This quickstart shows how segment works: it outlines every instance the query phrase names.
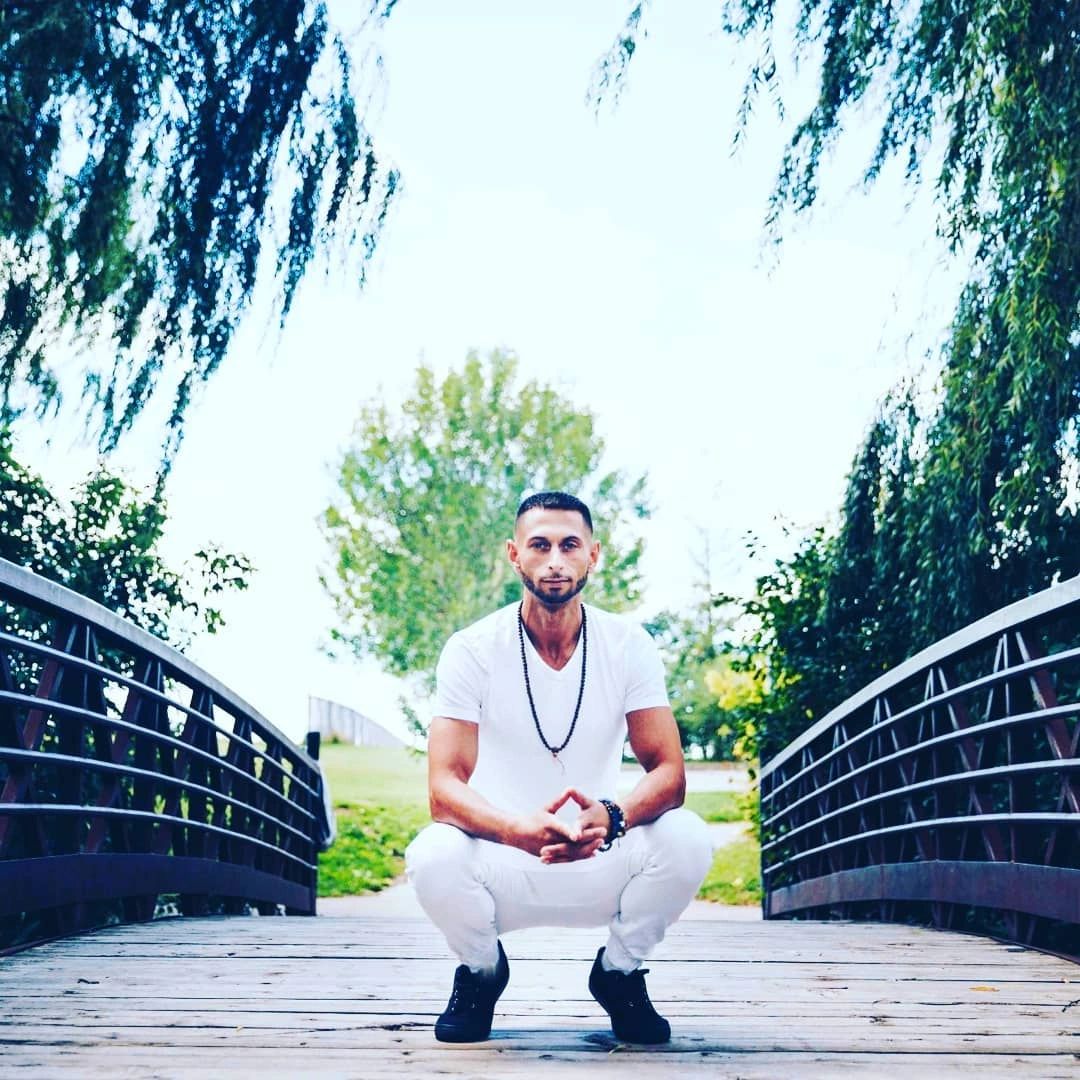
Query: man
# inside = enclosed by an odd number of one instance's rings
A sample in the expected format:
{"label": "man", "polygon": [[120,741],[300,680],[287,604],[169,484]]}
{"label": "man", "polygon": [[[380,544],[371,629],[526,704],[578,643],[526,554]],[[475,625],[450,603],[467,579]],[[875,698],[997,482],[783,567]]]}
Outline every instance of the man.
{"label": "man", "polygon": [[[495,612],[449,638],[438,664],[436,707],[428,742],[430,807],[435,821],[406,850],[406,869],[422,906],[460,960],[449,1004],[434,1026],[437,1040],[468,1043],[489,1037],[495,1003],[507,984],[510,968],[498,935],[531,926],[610,926],[607,944],[599,950],[589,977],[589,990],[609,1015],[615,1035],[628,1043],[662,1043],[670,1039],[670,1027],[649,1002],[641,964],[694,896],[711,862],[711,842],[701,818],[682,808],[686,779],[678,731],[666,695],[662,662],[648,634],[637,624],[582,603],[580,595],[601,554],[587,505],[563,492],[541,492],[522,501],[507,554],[524,587],[523,600]],[[626,737],[646,773],[629,794],[615,801],[622,750]]]}

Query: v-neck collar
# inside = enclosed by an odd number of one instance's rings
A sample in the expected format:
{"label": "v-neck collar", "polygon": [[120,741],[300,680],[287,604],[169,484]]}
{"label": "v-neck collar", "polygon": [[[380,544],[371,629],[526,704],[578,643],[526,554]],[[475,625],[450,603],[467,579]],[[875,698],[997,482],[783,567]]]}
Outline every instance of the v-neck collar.
{"label": "v-neck collar", "polygon": [[[538,652],[527,631],[523,629],[523,636],[526,648],[531,654],[530,659],[543,666],[545,670],[555,677],[564,677],[569,670],[580,667],[580,664],[575,664],[579,657],[581,651],[583,634],[579,631],[574,650],[567,662],[562,668],[556,668],[550,665]],[[582,606],[583,612],[585,607],[583,602]]]}

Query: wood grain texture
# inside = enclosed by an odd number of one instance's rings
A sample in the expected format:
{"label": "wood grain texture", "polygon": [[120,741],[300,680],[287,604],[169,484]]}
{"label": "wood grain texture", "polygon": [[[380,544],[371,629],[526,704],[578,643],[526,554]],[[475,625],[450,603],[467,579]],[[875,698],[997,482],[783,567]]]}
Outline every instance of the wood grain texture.
{"label": "wood grain texture", "polygon": [[0,1077],[350,1077],[379,1080],[384,1077],[594,1077],[597,1067],[620,1077],[866,1077],[910,1075],[1001,1077],[1074,1077],[1080,1073],[1080,965],[980,938],[890,925],[795,922],[685,922],[675,926],[650,963],[650,995],[673,1023],[673,1040],[664,1048],[634,1048],[617,1042],[584,985],[603,931],[531,930],[505,936],[512,980],[497,1009],[492,1040],[474,1047],[436,1044],[430,1029],[448,994],[454,963],[437,931],[418,919],[338,918],[186,919],[120,927],[39,947],[0,963]]}

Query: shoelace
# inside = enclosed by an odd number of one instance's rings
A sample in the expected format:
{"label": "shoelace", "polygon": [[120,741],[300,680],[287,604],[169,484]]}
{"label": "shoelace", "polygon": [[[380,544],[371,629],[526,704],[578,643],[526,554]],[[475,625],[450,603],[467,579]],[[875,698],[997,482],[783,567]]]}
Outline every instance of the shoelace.
{"label": "shoelace", "polygon": [[464,1009],[471,1010],[476,1008],[478,1003],[478,995],[482,985],[482,979],[472,973],[468,968],[463,965],[456,972],[451,997],[447,1007],[451,1010],[456,1010],[459,1005]]}
{"label": "shoelace", "polygon": [[626,987],[625,1008],[652,1009],[652,1004],[649,998],[645,984],[644,976],[650,972],[648,968],[640,968],[628,973],[618,973],[625,982],[622,984]]}

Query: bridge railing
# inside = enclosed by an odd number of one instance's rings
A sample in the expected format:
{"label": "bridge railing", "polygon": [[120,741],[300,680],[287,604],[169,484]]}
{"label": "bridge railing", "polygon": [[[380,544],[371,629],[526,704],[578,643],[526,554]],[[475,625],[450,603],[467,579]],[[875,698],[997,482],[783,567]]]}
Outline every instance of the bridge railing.
{"label": "bridge railing", "polygon": [[329,833],[319,764],[246,703],[174,649],[97,604],[0,559],[0,950],[110,922],[148,919],[165,909],[185,913],[259,911],[314,914],[318,848]]}
{"label": "bridge railing", "polygon": [[837,707],[765,765],[761,774],[763,903],[765,917],[836,917],[921,922],[940,927],[974,930],[1080,958],[1080,579],[1072,579],[994,613],[917,654]]}

